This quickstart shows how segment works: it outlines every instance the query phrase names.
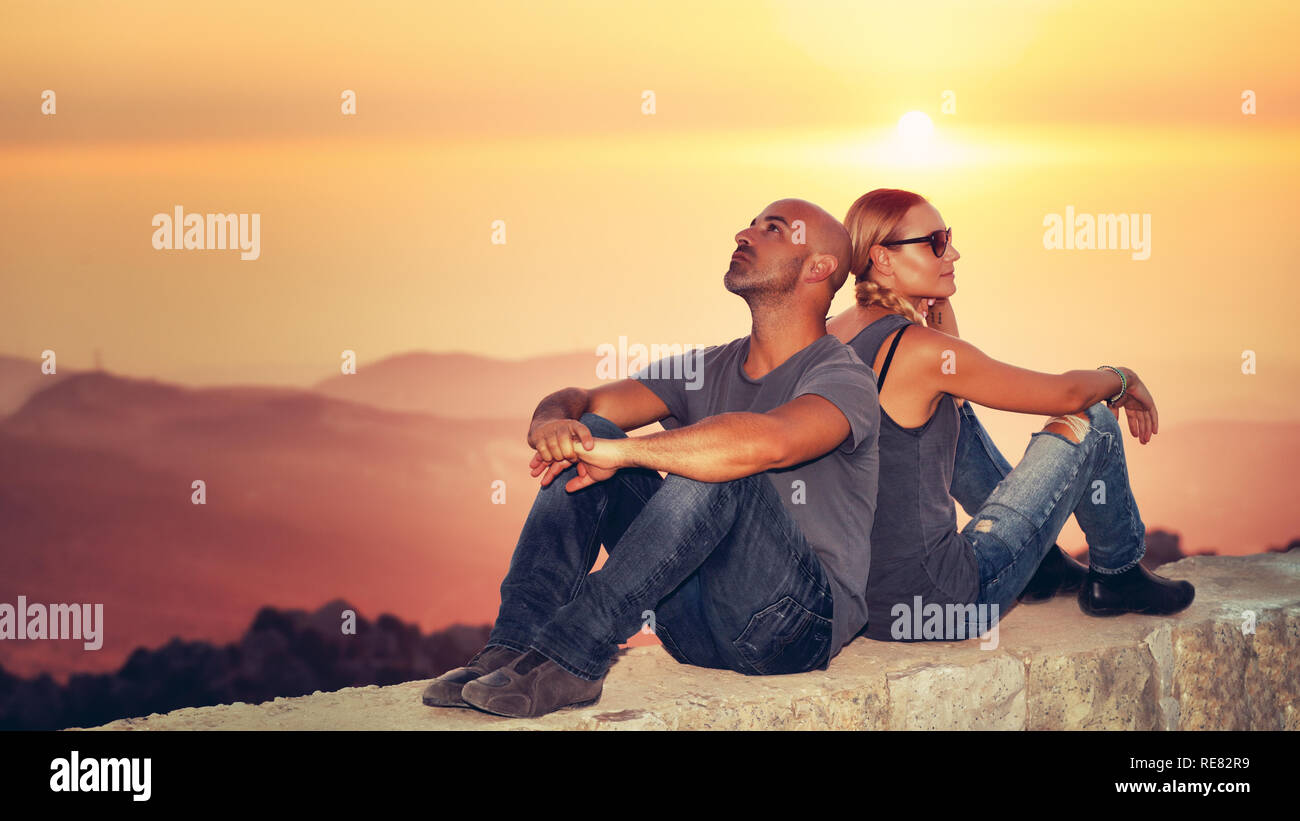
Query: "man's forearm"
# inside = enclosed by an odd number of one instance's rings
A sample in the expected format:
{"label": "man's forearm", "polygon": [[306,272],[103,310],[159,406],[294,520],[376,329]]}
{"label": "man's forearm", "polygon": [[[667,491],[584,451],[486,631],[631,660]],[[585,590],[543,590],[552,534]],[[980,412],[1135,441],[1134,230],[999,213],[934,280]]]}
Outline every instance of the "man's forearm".
{"label": "man's forearm", "polygon": [[676,474],[700,481],[713,482],[729,481],[765,471],[777,463],[775,441],[779,433],[776,421],[763,414],[744,412],[732,412],[707,417],[694,424],[672,430],[618,441],[630,465]]}

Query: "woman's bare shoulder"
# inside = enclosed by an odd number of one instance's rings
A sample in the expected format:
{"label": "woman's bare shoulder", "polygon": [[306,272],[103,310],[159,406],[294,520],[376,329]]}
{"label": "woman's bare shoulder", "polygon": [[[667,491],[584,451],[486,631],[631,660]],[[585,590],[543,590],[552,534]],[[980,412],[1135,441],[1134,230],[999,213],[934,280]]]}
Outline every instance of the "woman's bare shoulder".
{"label": "woman's bare shoulder", "polygon": [[901,353],[905,348],[912,356],[919,356],[923,357],[935,354],[940,354],[947,350],[964,349],[968,350],[973,347],[969,342],[927,327],[922,324],[915,324],[904,326],[906,332],[899,344],[898,349]]}

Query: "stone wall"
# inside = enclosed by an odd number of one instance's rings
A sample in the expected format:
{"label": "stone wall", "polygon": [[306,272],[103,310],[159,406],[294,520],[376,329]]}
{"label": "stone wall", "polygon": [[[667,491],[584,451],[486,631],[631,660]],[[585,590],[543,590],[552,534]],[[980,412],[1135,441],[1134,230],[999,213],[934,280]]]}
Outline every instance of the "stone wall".
{"label": "stone wall", "polygon": [[826,671],[787,676],[759,677],[680,665],[657,646],[621,650],[597,704],[529,720],[501,718],[470,710],[426,708],[420,701],[423,680],[387,687],[355,688],[269,702],[182,709],[167,714],[116,721],[97,729],[1128,729],[1300,729],[1300,550],[1242,557],[1192,557],[1160,568],[1161,575],[1191,580],[1198,588],[1191,608],[1172,617],[1127,616],[1103,619],[1084,616],[1071,596],[1012,610],[1001,622],[997,648],[981,649],[980,641],[896,644],[859,638],[843,650]]}

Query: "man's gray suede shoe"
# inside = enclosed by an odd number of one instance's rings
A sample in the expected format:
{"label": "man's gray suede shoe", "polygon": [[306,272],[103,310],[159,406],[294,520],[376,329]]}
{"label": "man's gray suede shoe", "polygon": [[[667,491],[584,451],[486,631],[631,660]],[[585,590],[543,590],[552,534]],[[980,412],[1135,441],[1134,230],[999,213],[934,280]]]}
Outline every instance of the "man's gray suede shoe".
{"label": "man's gray suede shoe", "polygon": [[509,648],[498,646],[490,646],[482,649],[464,666],[455,668],[434,679],[423,692],[422,700],[425,705],[440,707],[458,707],[472,709],[462,698],[461,691],[466,683],[488,674],[513,661],[523,654]]}
{"label": "man's gray suede shoe", "polygon": [[529,652],[489,674],[466,683],[461,697],[472,706],[487,712],[504,716],[526,718],[538,717],[565,707],[578,707],[596,703],[602,695],[604,676],[593,682],[571,674],[536,650]]}

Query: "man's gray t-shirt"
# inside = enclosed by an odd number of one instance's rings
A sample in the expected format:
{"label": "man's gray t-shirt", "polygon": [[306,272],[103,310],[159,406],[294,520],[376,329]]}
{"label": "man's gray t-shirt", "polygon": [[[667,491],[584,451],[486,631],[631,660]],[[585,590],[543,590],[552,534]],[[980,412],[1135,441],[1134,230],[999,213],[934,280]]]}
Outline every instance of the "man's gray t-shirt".
{"label": "man's gray t-shirt", "polygon": [[765,471],[786,508],[800,528],[827,575],[833,598],[831,658],[862,629],[867,620],[866,593],[870,559],[870,540],[877,500],[879,408],[874,372],[850,349],[829,332],[787,359],[759,380],[751,379],[742,369],[749,351],[750,336],[662,359],[631,375],[653,391],[665,404],[671,414],[660,422],[669,431],[724,412],[768,412],[804,394],[820,395],[838,407],[850,424],[850,432],[839,446],[820,457],[795,466]]}

